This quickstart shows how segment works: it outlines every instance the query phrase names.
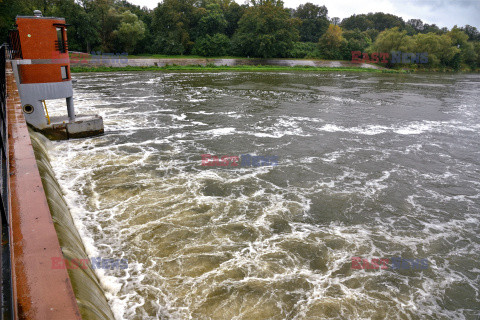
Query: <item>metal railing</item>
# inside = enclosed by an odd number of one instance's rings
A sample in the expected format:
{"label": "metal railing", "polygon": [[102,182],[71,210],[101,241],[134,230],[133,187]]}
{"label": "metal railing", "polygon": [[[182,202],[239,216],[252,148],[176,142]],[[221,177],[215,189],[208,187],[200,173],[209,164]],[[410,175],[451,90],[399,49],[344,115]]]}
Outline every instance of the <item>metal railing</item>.
{"label": "metal railing", "polygon": [[68,44],[66,40],[62,41],[55,40],[55,48],[56,50],[61,52],[62,53],[66,53],[68,49]]}
{"label": "metal railing", "polygon": [[19,35],[19,31],[17,30],[9,30],[9,46],[7,49],[8,59],[23,59],[20,40]]}
{"label": "metal railing", "polygon": [[0,159],[1,163],[0,168],[0,193],[1,237],[1,265],[2,269],[1,276],[1,319],[13,319],[13,308],[11,278],[10,244],[9,209],[9,165],[8,140],[7,96],[6,69],[7,45],[1,45],[0,48],[0,154]]}

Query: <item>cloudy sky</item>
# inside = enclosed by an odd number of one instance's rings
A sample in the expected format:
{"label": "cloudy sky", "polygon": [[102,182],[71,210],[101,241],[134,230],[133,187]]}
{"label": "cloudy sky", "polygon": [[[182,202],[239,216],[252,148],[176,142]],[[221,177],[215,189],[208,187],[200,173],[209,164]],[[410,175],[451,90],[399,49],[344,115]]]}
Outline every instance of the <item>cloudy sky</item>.
{"label": "cloudy sky", "polygon": [[[294,8],[303,3],[310,2],[320,5],[325,5],[329,12],[329,17],[337,17],[344,18],[356,14],[374,12],[381,12],[394,14],[403,17],[405,21],[414,18],[418,18],[427,23],[434,23],[441,27],[446,27],[451,28],[456,24],[461,27],[467,24],[477,27],[480,31],[480,0],[284,0],[286,7]],[[152,9],[157,6],[158,0],[127,0],[130,2],[142,6],[146,6]],[[235,0],[240,4],[245,3],[245,0]]]}

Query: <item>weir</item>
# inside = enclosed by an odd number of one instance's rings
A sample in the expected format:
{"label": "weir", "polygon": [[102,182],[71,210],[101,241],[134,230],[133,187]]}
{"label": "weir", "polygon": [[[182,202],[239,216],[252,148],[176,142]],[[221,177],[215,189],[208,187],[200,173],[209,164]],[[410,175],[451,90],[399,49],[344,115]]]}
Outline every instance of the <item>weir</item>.
{"label": "weir", "polygon": [[6,109],[2,118],[8,126],[8,145],[1,149],[7,152],[7,171],[2,170],[2,175],[6,178],[8,191],[2,190],[2,198],[6,197],[6,214],[2,216],[2,229],[6,231],[8,244],[2,243],[2,319],[47,319],[52,320],[99,319],[112,320],[114,317],[98,279],[90,265],[86,268],[54,268],[53,259],[64,258],[70,261],[74,259],[88,259],[84,246],[64,198],[61,188],[56,180],[50,164],[46,146],[47,138],[29,128],[25,120],[14,75],[10,63],[5,64],[5,45],[0,50],[5,75],[2,79],[2,108]]}
{"label": "weir", "polygon": [[[51,166],[46,145],[49,142],[47,138],[41,134],[29,129],[30,136],[36,160],[52,218],[64,258],[70,261],[77,259],[88,259],[82,240],[75,226],[74,222],[60,186],[57,181]],[[115,319],[112,313],[98,279],[90,266],[84,269],[79,267],[71,266],[67,270],[70,278],[80,311],[83,319]]]}

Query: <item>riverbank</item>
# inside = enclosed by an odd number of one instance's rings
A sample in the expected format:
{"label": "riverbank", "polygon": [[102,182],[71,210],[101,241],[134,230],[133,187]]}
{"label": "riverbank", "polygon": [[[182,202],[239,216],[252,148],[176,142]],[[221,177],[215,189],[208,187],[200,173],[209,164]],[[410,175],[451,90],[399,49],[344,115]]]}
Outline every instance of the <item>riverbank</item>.
{"label": "riverbank", "polygon": [[70,54],[72,72],[97,72],[120,71],[162,71],[167,70],[178,71],[182,70],[189,71],[311,71],[347,71],[370,72],[405,73],[479,73],[480,69],[472,70],[465,66],[461,66],[459,70],[445,67],[430,67],[413,65],[397,65],[393,68],[386,68],[382,65],[367,63],[353,63],[352,61],[311,59],[290,59],[286,58],[276,59],[245,58],[231,57],[214,57],[208,58],[197,56],[176,56],[154,55],[149,56],[117,55],[108,55],[104,54],[92,55],[85,53],[74,52]]}
{"label": "riverbank", "polygon": [[283,71],[303,71],[326,72],[336,71],[361,72],[390,73],[401,73],[404,71],[398,70],[379,69],[356,67],[325,67],[291,66],[249,65],[227,66],[205,65],[177,65],[156,66],[71,66],[71,73],[82,72],[107,72],[130,71],[263,71],[261,72],[270,71],[274,72]]}
{"label": "riverbank", "polygon": [[[266,68],[270,71],[296,70],[291,68],[302,71],[306,68],[309,70],[316,70],[310,68],[320,68],[325,71],[330,71],[329,68],[333,68],[337,71],[342,71],[341,68],[356,69],[368,69],[381,70],[386,69],[381,66],[364,63],[354,63],[350,61],[325,60],[309,59],[270,59],[248,58],[193,58],[189,56],[181,58],[174,57],[166,58],[145,58],[137,57],[133,58],[126,55],[91,55],[80,53],[72,53],[70,56],[71,67],[78,68],[83,68],[114,67],[118,71],[125,67],[142,67],[163,68],[171,70],[188,70],[199,69],[203,70],[215,68],[215,70],[221,70],[228,67],[226,70],[238,70],[230,68],[234,67],[240,69],[253,68],[257,71],[264,71],[257,68]],[[149,71],[158,69],[145,69]],[[282,68],[275,70],[270,68]],[[138,71],[143,69],[135,69],[134,71]]]}

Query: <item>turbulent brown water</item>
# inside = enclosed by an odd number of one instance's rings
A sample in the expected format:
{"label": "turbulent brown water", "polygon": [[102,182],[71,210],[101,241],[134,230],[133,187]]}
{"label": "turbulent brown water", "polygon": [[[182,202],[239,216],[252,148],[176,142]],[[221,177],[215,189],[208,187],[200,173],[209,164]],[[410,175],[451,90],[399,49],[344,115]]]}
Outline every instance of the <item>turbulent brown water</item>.
{"label": "turbulent brown water", "polygon": [[[40,133],[35,132],[29,128],[30,137],[40,175],[55,229],[64,258],[70,261],[76,261],[73,259],[88,259],[83,243],[70,213],[61,188],[57,181],[49,160],[47,147],[49,143],[48,139]],[[113,320],[114,316],[106,299],[102,288],[92,268],[67,268],[82,319],[97,320]],[[50,257],[53,259],[62,257]]]}
{"label": "turbulent brown water", "polygon": [[[76,74],[75,100],[78,113],[100,113],[105,119],[105,135],[96,138],[55,142],[49,151],[53,168],[64,192],[90,257],[128,258],[128,269],[98,272],[116,319],[476,319],[480,314],[479,220],[480,208],[480,75],[402,75],[346,73],[288,73],[230,72],[208,73],[134,73],[117,73]],[[236,156],[244,154],[279,157],[279,166],[247,167],[201,167],[201,154]],[[351,257],[425,259],[430,263],[426,269],[394,269],[364,270],[352,269]],[[64,101],[48,105],[52,113],[65,112]]]}

